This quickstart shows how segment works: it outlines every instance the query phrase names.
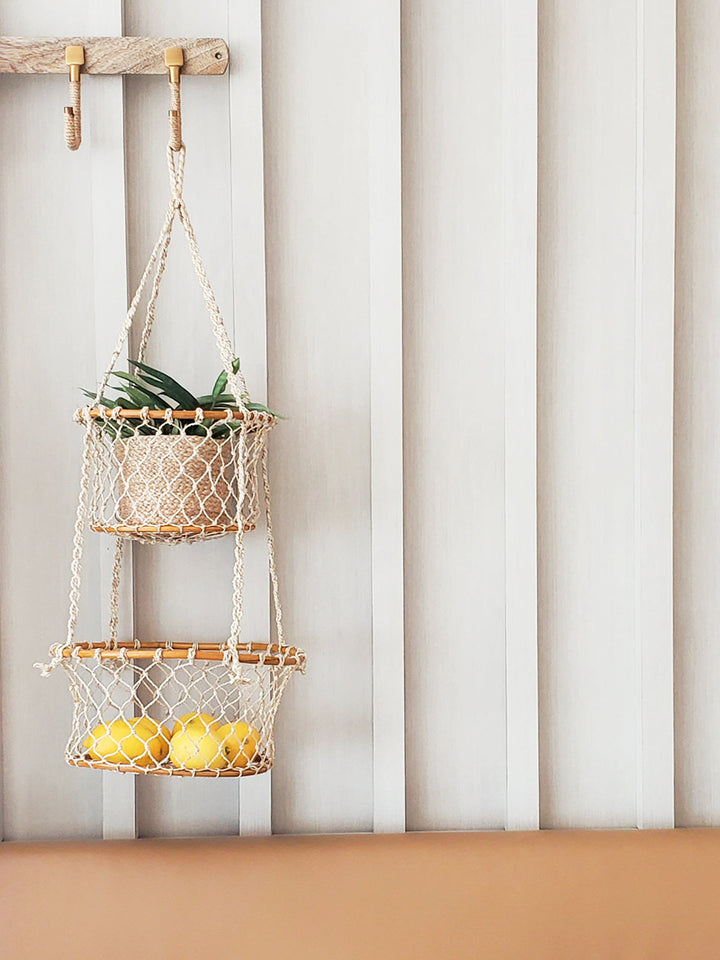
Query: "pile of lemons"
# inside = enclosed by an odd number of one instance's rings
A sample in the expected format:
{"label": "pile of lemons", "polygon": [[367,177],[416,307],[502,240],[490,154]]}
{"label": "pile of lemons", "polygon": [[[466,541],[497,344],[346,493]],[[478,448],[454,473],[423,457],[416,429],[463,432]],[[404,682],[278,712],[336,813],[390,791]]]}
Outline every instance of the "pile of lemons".
{"label": "pile of lemons", "polygon": [[83,742],[89,757],[93,760],[114,764],[131,764],[142,767],[156,766],[168,759],[175,768],[189,770],[218,770],[226,768],[243,768],[254,759],[258,751],[260,735],[257,729],[242,721],[231,722],[222,725],[207,713],[187,713],[176,722],[171,732],[163,725],[149,717],[118,718],[110,723],[100,723]]}

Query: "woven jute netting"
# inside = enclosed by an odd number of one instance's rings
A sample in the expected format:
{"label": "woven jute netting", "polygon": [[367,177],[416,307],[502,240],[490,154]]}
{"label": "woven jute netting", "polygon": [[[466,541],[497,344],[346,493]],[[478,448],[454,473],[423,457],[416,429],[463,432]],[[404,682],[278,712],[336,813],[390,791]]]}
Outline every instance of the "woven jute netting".
{"label": "woven jute netting", "polygon": [[[56,667],[65,670],[73,702],[72,727],[65,758],[71,765],[136,773],[199,777],[243,776],[268,771],[274,760],[273,726],[279,703],[292,672],[306,668],[304,651],[285,645],[273,533],[266,436],[275,423],[274,415],[246,408],[247,389],[204,269],[183,196],[185,147],[167,152],[172,196],[162,229],[133,298],[109,364],[92,404],[76,412],[75,418],[84,428],[81,480],[73,546],[66,640],[51,647],[49,663],[37,665],[47,677]],[[125,348],[142,295],[151,284],[137,358],[142,362],[153,326],[158,295],[175,220],[182,224],[203,295],[235,408],[226,410],[128,409],[101,404],[108,382]],[[214,642],[119,640],[119,594],[126,540],[147,543],[188,543],[233,534],[232,617],[228,637]],[[77,643],[75,636],[79,612],[84,538],[87,528],[116,537],[106,641]],[[245,535],[264,514],[275,638],[259,643],[242,639]]]}

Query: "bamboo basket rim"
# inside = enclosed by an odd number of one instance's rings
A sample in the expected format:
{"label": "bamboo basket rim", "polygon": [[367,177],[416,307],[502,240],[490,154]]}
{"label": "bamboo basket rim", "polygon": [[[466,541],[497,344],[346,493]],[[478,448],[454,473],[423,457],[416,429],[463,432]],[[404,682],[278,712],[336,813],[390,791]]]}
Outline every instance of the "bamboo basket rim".
{"label": "bamboo basket rim", "polygon": [[[113,525],[91,524],[90,528],[93,532],[97,532],[115,535],[154,534],[190,535],[199,534],[209,535],[214,534],[226,534],[238,532],[238,524],[219,525],[215,524],[205,526],[190,524],[185,525],[165,524],[160,525],[146,524],[117,524]],[[242,528],[246,532],[250,532],[256,528],[256,524],[245,523]]]}
{"label": "bamboo basket rim", "polygon": [[93,407],[91,408],[78,408],[75,412],[75,421],[82,423],[86,423],[86,413],[93,420],[101,419],[110,420],[116,419],[161,420],[168,418],[175,420],[194,420],[198,415],[198,410],[202,415],[201,419],[220,420],[246,420],[251,424],[274,426],[277,422],[277,416],[260,411],[253,411],[245,409],[215,410],[206,410],[199,408],[192,410],[185,410],[169,408],[162,410],[113,408],[107,407]]}
{"label": "bamboo basket rim", "polygon": [[144,767],[130,763],[115,764],[105,761],[97,761],[88,758],[67,758],[67,763],[73,766],[126,773],[166,776],[196,777],[237,777],[257,775],[269,771],[273,762],[263,757],[260,763],[249,763],[245,768],[222,768],[217,770],[205,769],[193,771],[175,767],[166,762],[161,765]]}
{"label": "bamboo basket rim", "polygon": [[[222,661],[228,648],[226,642],[206,643],[174,642],[170,644],[159,642],[137,641],[118,641],[110,647],[102,642],[91,643],[87,642],[77,643],[62,650],[62,658],[148,660],[154,658],[159,650],[159,658],[163,660],[194,660]],[[304,669],[306,661],[306,654],[302,649],[292,646],[262,643],[238,644],[238,662],[246,664],[261,664],[271,666],[288,666]],[[194,649],[194,656],[190,655]]]}

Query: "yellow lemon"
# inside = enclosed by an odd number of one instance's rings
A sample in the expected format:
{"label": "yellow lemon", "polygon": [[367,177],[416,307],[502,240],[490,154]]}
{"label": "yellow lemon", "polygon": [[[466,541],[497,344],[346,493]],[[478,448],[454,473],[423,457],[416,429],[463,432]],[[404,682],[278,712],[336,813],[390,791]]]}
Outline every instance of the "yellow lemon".
{"label": "yellow lemon", "polygon": [[236,768],[244,768],[256,755],[260,739],[260,735],[257,729],[242,721],[226,724],[220,728],[219,733],[222,743],[223,751],[227,759],[229,766]]}
{"label": "yellow lemon", "polygon": [[109,724],[103,723],[97,725],[83,743],[91,759],[117,764],[124,763],[133,763],[137,766],[148,766],[161,763],[168,755],[170,743],[170,734],[166,728],[148,716],[142,716],[128,719],[118,718]]}
{"label": "yellow lemon", "polygon": [[228,762],[223,752],[219,724],[214,721],[212,727],[201,722],[187,724],[186,729],[180,729],[171,737],[169,757],[173,765],[178,768],[191,770],[214,769],[221,769],[228,766]]}
{"label": "yellow lemon", "polygon": [[219,728],[219,724],[214,717],[206,713],[188,713],[184,715],[174,724],[171,736],[175,736],[178,732],[191,726],[195,726],[199,725],[204,732]]}

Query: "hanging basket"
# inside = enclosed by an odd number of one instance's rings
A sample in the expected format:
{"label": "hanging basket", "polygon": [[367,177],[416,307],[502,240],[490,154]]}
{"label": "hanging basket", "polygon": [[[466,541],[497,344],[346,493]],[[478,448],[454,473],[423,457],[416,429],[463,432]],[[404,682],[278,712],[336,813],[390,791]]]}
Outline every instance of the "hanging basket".
{"label": "hanging basket", "polygon": [[[273,726],[281,697],[293,671],[305,669],[305,653],[285,644],[273,537],[266,438],[277,419],[271,414],[247,408],[247,391],[202,264],[182,193],[185,149],[168,151],[172,196],[165,222],[132,302],[111,360],[92,405],[76,412],[75,418],[84,428],[82,473],[73,547],[67,633],[65,642],[51,646],[49,663],[38,665],[46,676],[58,666],[66,672],[73,701],[73,723],[65,754],[70,765],[141,774],[201,777],[247,776],[269,770],[274,760]],[[176,216],[184,227],[235,406],[226,410],[134,410],[104,407],[100,400],[126,343],[143,289],[152,275],[152,285],[137,359],[143,358],[153,324],[158,291]],[[190,542],[233,534],[232,619],[228,637],[220,641],[159,643],[118,639],[119,590],[126,539],[160,543]],[[107,641],[81,644],[74,640],[79,610],[84,535],[87,528],[116,536]],[[244,534],[254,528],[264,513],[276,643],[242,641]]]}
{"label": "hanging basket", "polygon": [[208,411],[112,409],[101,407],[76,411],[75,420],[89,428],[87,443],[90,466],[89,524],[92,530],[144,542],[188,542],[216,538],[237,531],[239,518],[246,532],[255,528],[260,512],[258,469],[269,430],[275,425],[276,418],[266,413],[244,410]]}
{"label": "hanging basket", "polygon": [[293,671],[304,669],[305,655],[294,647],[261,644],[241,645],[176,643],[167,645],[131,642],[112,646],[80,644],[63,651],[61,664],[67,674],[74,705],[72,730],[66,750],[67,762],[75,766],[142,774],[212,777],[247,776],[269,771],[274,759],[273,725],[280,699]]}

